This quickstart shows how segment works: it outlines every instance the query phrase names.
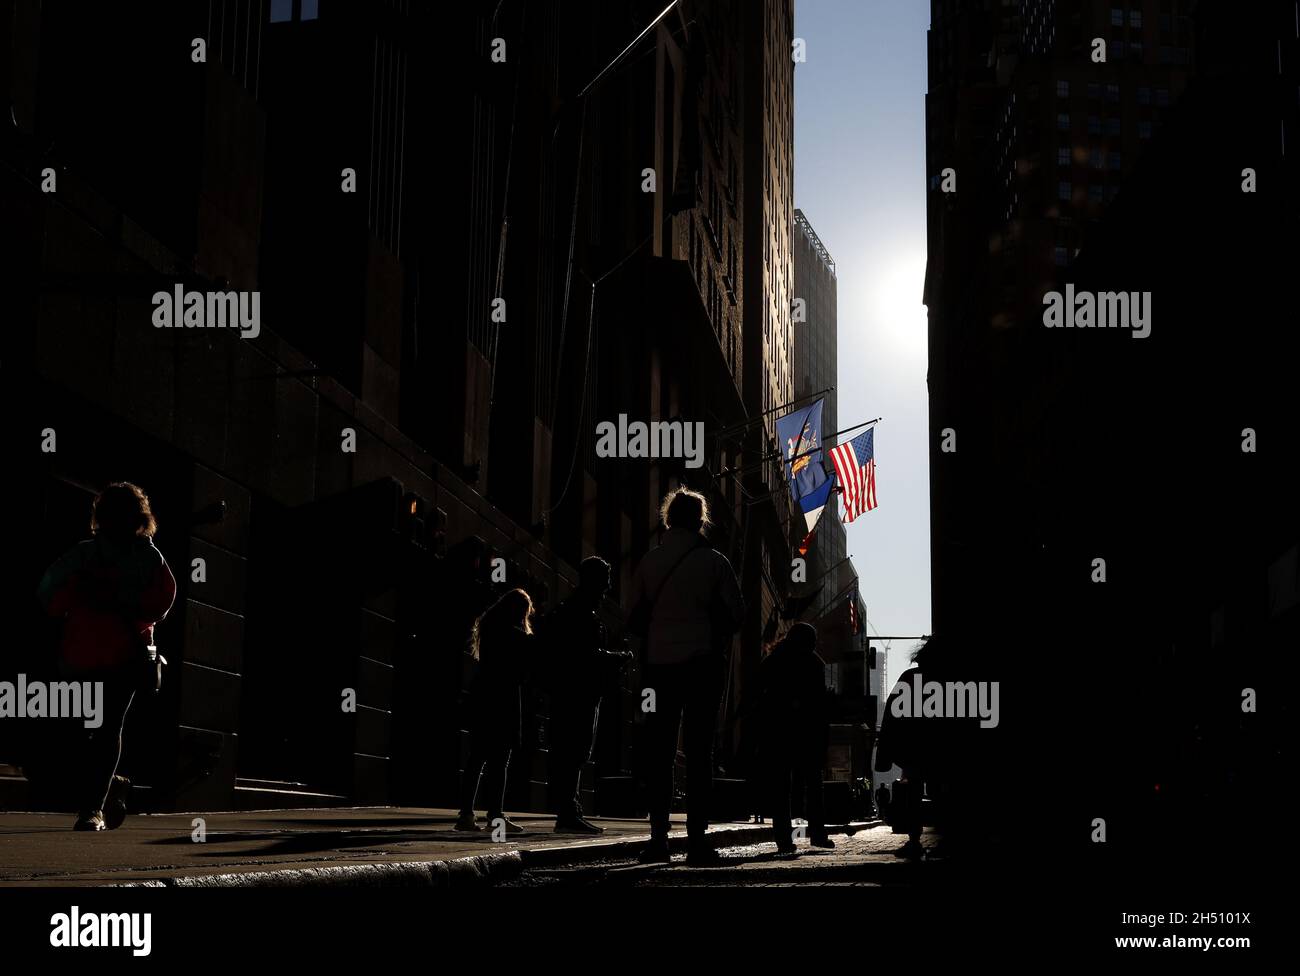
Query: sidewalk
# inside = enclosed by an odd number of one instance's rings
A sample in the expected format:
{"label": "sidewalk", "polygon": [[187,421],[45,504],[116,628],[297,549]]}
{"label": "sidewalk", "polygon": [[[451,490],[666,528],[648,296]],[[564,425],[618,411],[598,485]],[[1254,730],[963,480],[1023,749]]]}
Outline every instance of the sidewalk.
{"label": "sidewalk", "polygon": [[[371,885],[440,887],[495,883],[515,877],[526,867],[549,867],[594,859],[632,856],[649,837],[647,820],[595,819],[607,832],[597,837],[553,833],[554,817],[539,814],[509,813],[528,833],[499,844],[488,833],[470,834],[452,831],[456,812],[444,809],[365,807],[146,815],[131,815],[119,830],[99,833],[72,832],[69,814],[0,812],[0,886],[41,886],[142,884],[156,886]],[[741,823],[717,824],[709,832],[715,846],[751,844],[770,840],[770,826]],[[674,852],[686,849],[684,816],[675,816],[670,842]],[[203,818],[207,839],[200,843],[191,838],[197,817]],[[840,831],[866,825],[838,825],[829,829]]]}

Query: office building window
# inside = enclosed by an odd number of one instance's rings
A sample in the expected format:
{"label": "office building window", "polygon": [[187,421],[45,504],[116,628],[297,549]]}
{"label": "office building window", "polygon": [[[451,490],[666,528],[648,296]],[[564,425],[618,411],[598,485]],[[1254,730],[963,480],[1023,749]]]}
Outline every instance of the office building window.
{"label": "office building window", "polygon": [[1139,105],[1149,105],[1151,101],[1151,89],[1145,85],[1137,89],[1137,100]]}
{"label": "office building window", "polygon": [[1121,120],[1117,117],[1107,118],[1106,130],[1108,135],[1117,136],[1121,134]]}
{"label": "office building window", "polygon": [[1138,134],[1140,139],[1147,139],[1151,138],[1152,128],[1150,121],[1140,121],[1137,126]]}
{"label": "office building window", "polygon": [[318,15],[319,0],[301,0],[301,10],[300,19],[304,21],[317,19]]}
{"label": "office building window", "polygon": [[1054,247],[1054,261],[1057,266],[1066,266],[1068,263],[1068,252],[1066,247],[1060,246]]}
{"label": "office building window", "polygon": [[271,0],[270,7],[270,22],[273,23],[291,21],[293,14],[293,0]]}
{"label": "office building window", "polygon": [[1129,10],[1129,23],[1130,27],[1142,27],[1142,16],[1141,11],[1137,9]]}
{"label": "office building window", "polygon": [[1101,203],[1103,198],[1103,188],[1098,185],[1091,185],[1088,190],[1088,198],[1090,203]]}
{"label": "office building window", "polygon": [[1118,152],[1111,152],[1109,155],[1109,168],[1114,171],[1118,171],[1122,169],[1121,162],[1121,154]]}
{"label": "office building window", "polygon": [[1057,130],[1059,131],[1068,132],[1070,128],[1070,118],[1068,113],[1059,113],[1057,116]]}
{"label": "office building window", "polygon": [[1057,97],[1062,98],[1068,98],[1070,93],[1069,88],[1069,82],[1066,80],[1058,80],[1056,84],[1056,89]]}
{"label": "office building window", "polygon": [[1119,86],[1116,84],[1106,84],[1106,101],[1113,103],[1119,101]]}
{"label": "office building window", "polygon": [[1066,181],[1062,181],[1058,183],[1058,199],[1062,201],[1070,201],[1072,197],[1072,186],[1070,182]]}
{"label": "office building window", "polygon": [[1156,88],[1156,105],[1163,107],[1169,105],[1169,90],[1164,88]]}
{"label": "office building window", "polygon": [[1130,60],[1135,61],[1141,61],[1143,57],[1143,45],[1139,42],[1131,42],[1129,45],[1129,50]]}
{"label": "office building window", "polygon": [[1101,122],[1100,118],[1096,116],[1089,116],[1087,122],[1087,130],[1090,135],[1100,135],[1102,131]]}
{"label": "office building window", "polygon": [[1119,60],[1123,58],[1125,54],[1125,45],[1123,41],[1119,40],[1114,40],[1111,45],[1111,53],[1116,60]]}
{"label": "office building window", "polygon": [[1090,165],[1094,169],[1103,169],[1103,159],[1101,150],[1097,148],[1090,149],[1089,158]]}
{"label": "office building window", "polygon": [[1062,166],[1069,166],[1071,161],[1071,152],[1069,147],[1058,147],[1057,165]]}
{"label": "office building window", "polygon": [[1123,26],[1124,22],[1124,11],[1119,8],[1112,8],[1110,13],[1111,17],[1111,24],[1114,26]]}
{"label": "office building window", "polygon": [[1101,92],[1101,87],[1099,83],[1089,83],[1087,86],[1087,97],[1090,99],[1096,99],[1100,98]]}

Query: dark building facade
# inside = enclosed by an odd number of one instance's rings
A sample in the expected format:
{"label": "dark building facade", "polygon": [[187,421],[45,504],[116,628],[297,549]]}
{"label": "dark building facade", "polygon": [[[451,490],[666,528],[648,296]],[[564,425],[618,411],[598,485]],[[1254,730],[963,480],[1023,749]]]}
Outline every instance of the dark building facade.
{"label": "dark building facade", "polygon": [[[579,560],[598,553],[614,564],[615,591],[603,612],[614,630],[635,563],[657,539],[658,502],[677,483],[704,490],[714,506],[714,543],[738,568],[756,619],[763,580],[788,578],[773,498],[756,506],[743,476],[719,477],[761,459],[766,443],[718,437],[761,409],[746,384],[766,374],[788,400],[789,343],[751,341],[746,300],[789,312],[789,220],[748,197],[754,139],[782,161],[781,190],[788,202],[791,163],[788,76],[782,115],[752,115],[747,37],[765,21],[739,2],[680,3],[665,15],[645,3],[472,3],[447,11],[403,2],[147,3],[89,13],[70,3],[3,4],[3,85],[17,125],[3,136],[4,242],[18,284],[9,304],[22,335],[4,361],[7,399],[27,430],[55,433],[57,447],[31,453],[31,477],[7,485],[11,502],[38,513],[39,538],[16,558],[34,672],[50,640],[33,602],[40,569],[85,533],[91,494],[110,479],[135,480],[150,493],[161,527],[157,540],[182,589],[158,636],[172,669],[160,699],[133,714],[126,760],[156,809],[355,802],[452,803],[464,752],[465,638],[474,613],[503,588],[524,586],[542,612],[570,592]],[[636,675],[604,704],[595,760],[583,777],[596,809],[634,809]],[[153,328],[151,295],[175,288],[259,294],[260,330]],[[620,419],[706,424],[702,459],[598,457],[596,426]],[[512,762],[507,807],[537,809],[544,805],[547,699],[539,690],[529,696],[523,746]],[[7,802],[33,802],[41,784],[19,773],[34,744],[3,741]],[[750,266],[749,228],[783,229],[784,275]],[[760,624],[749,624],[737,641],[729,708],[760,652]],[[428,56],[451,35],[453,57]]]}
{"label": "dark building facade", "polygon": [[[747,247],[743,253],[744,365],[742,392],[746,413],[753,422],[740,441],[760,463],[742,475],[741,489],[749,515],[748,552],[741,581],[751,609],[741,640],[756,646],[762,645],[765,625],[772,621],[790,587],[792,554],[789,542],[789,525],[794,514],[775,435],[775,421],[794,398],[792,307],[794,283],[793,258],[793,6],[791,0],[763,0],[742,6],[744,65],[744,180],[743,215]],[[758,656],[742,662],[741,683],[754,677]]]}
{"label": "dark building facade", "polygon": [[[962,638],[978,676],[1002,681],[1003,727],[978,745],[981,759],[1028,768],[1043,829],[1080,854],[1102,850],[1088,841],[1093,818],[1106,819],[1115,850],[1189,837],[1205,808],[1245,825],[1267,808],[1276,783],[1264,768],[1288,706],[1266,714],[1242,709],[1245,688],[1284,687],[1292,665],[1273,649],[1294,636],[1294,490],[1295,402],[1287,397],[1296,351],[1283,284],[1296,261],[1295,98],[1295,5],[1286,2],[1250,17],[1228,3],[933,3],[927,121],[930,250],[924,298],[929,310],[933,601],[935,632]],[[1148,302],[1150,330],[1045,328],[1044,297],[1066,290],[1122,293]],[[1269,450],[1244,451],[1247,427],[1280,436]],[[1186,478],[1190,470],[1209,471],[1210,498]],[[1092,59],[1098,37],[1108,42],[1105,62]],[[955,192],[944,192],[945,169],[955,172]]]}
{"label": "dark building facade", "polygon": [[[820,593],[803,618],[827,621],[821,653],[828,662],[828,684],[844,704],[838,719],[874,724],[874,710],[867,707],[866,623],[856,611],[850,620],[847,601],[856,600],[858,609],[863,605],[856,570],[848,558],[846,531],[840,517],[839,495],[833,492],[819,520],[807,556],[807,580],[820,588]],[[824,396],[823,427],[826,438],[839,429],[837,385],[838,353],[837,278],[835,261],[802,210],[794,211],[794,263],[796,300],[802,300],[800,319],[793,322],[795,397],[803,402],[817,394]],[[791,519],[791,545],[796,547],[806,535],[806,520],[796,511]]]}
{"label": "dark building facade", "polygon": [[[801,401],[824,391],[823,430],[827,437],[839,429],[837,402],[838,335],[836,266],[833,259],[802,211],[796,209],[794,217],[794,247],[795,297],[802,300],[804,321],[793,323],[795,397]],[[846,558],[846,533],[840,518],[838,495],[833,493],[816,526],[816,535],[808,554],[808,579],[823,581],[822,598],[814,605],[817,611],[824,611],[850,578],[851,567],[842,564]],[[806,535],[806,522],[797,512],[791,523],[791,539],[797,544]]]}

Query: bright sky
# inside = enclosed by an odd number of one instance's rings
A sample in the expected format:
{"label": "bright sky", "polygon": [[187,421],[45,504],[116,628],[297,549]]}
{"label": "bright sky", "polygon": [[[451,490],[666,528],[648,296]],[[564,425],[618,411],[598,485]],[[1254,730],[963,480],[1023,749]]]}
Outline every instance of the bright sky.
{"label": "bright sky", "polygon": [[[929,5],[921,0],[795,0],[795,36],[805,39],[807,62],[795,65],[795,206],[803,211],[836,262],[838,277],[838,417],[841,427],[883,416],[875,435],[878,507],[847,526],[848,548],[858,572],[872,634],[917,635],[930,633],[930,597],[927,366],[927,318],[921,301],[926,259],[924,113]],[[905,667],[915,641],[894,642],[889,650],[890,683]]]}

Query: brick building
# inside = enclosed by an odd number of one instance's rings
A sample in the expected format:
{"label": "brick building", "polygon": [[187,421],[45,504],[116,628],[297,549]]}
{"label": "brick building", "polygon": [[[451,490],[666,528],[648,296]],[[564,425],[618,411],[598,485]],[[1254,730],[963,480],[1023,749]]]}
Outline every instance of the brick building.
{"label": "brick building", "polygon": [[[597,552],[614,563],[616,588],[605,612],[612,626],[638,558],[655,542],[658,500],[679,482],[710,493],[717,525],[713,540],[753,588],[787,555],[752,532],[744,482],[718,474],[761,456],[758,443],[720,442],[717,431],[745,423],[761,401],[744,394],[750,375],[788,376],[750,365],[750,357],[787,357],[783,346],[749,341],[746,299],[788,310],[788,284],[759,268],[746,291],[748,227],[766,226],[788,259],[788,217],[749,221],[750,138],[779,151],[789,197],[790,125],[750,116],[745,36],[763,23],[737,2],[681,3],[664,17],[644,3],[473,3],[447,11],[401,2],[215,0],[206,6],[148,2],[122,9],[14,0],[3,7],[1,83],[17,124],[3,135],[4,252],[16,272],[7,319],[23,324],[3,362],[6,404],[24,430],[56,432],[58,449],[24,454],[31,476],[5,485],[10,503],[40,514],[14,592],[28,592],[53,556],[84,535],[91,493],[110,479],[134,480],[149,491],[161,527],[157,541],[182,586],[176,607],[157,635],[173,666],[162,696],[134,713],[127,760],[142,792],[157,809],[378,802],[452,803],[463,752],[466,614],[496,586],[525,586],[542,610],[570,591],[579,559]],[[705,460],[598,458],[595,425],[619,417],[706,423]],[[255,339],[233,330],[153,328],[151,295],[180,285],[185,291],[259,293],[262,320]],[[605,705],[596,758],[583,783],[602,805],[628,809],[635,742],[635,674]],[[530,696],[524,746],[512,763],[507,806],[536,809],[544,805],[547,702],[540,690]],[[24,802],[38,786],[17,772],[27,743],[3,741],[7,802]],[[758,643],[758,624],[739,637],[730,707]],[[32,604],[29,670],[40,669],[49,638]],[[478,569],[460,561],[475,538],[485,547]],[[344,689],[356,692],[356,711],[339,707]]]}

